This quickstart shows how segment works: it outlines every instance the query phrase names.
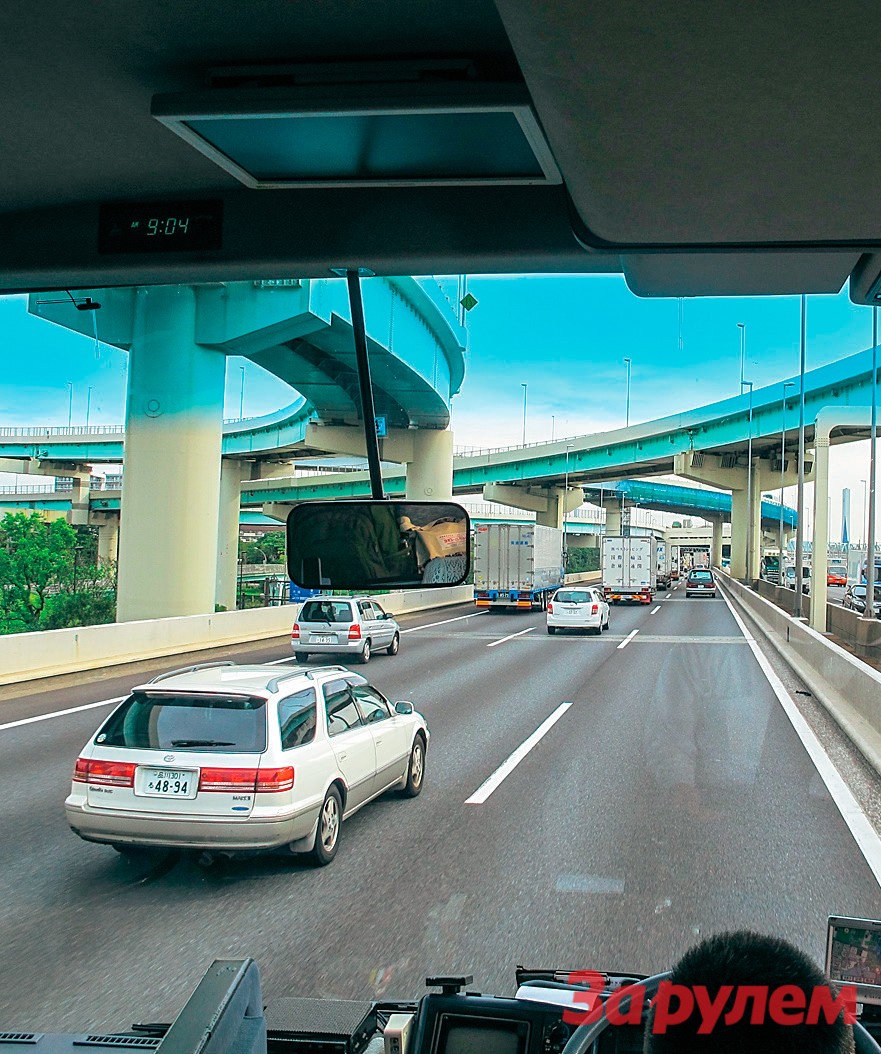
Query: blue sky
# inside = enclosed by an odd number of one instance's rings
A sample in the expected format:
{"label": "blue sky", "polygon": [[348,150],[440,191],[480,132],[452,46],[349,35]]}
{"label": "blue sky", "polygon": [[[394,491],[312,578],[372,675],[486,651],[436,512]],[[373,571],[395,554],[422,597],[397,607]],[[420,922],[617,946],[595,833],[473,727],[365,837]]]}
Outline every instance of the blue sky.
{"label": "blue sky", "polygon": [[[469,277],[467,287],[480,303],[467,317],[469,351],[465,384],[452,405],[457,446],[483,446],[519,443],[523,430],[523,387],[527,383],[527,441],[575,435],[623,425],[625,416],[625,356],[632,359],[631,422],[662,416],[739,393],[740,321],[746,324],[746,378],[761,386],[798,371],[799,297],[685,299],[680,301],[640,299],[631,294],[621,276],[571,276]],[[89,424],[115,424],[123,421],[127,354],[27,315],[25,297],[0,297],[0,342],[4,367],[0,377],[0,425],[60,425],[85,423],[88,402]],[[871,309],[853,306],[844,290],[839,295],[809,297],[807,363],[811,369],[871,345]],[[291,400],[291,390],[243,359],[228,361],[225,417],[238,417],[244,365],[244,416],[268,413]],[[834,451],[833,486],[850,485],[854,491],[853,517],[861,516],[866,443]],[[833,523],[839,522],[840,495],[833,500]],[[455,293],[455,280],[442,280],[443,286]]]}

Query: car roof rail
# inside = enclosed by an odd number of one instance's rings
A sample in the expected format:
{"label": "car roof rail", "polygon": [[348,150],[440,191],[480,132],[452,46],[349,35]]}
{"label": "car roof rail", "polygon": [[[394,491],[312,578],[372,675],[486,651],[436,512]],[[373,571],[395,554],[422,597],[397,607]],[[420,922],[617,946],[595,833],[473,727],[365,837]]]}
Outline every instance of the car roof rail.
{"label": "car roof rail", "polygon": [[210,668],[238,665],[234,661],[230,660],[217,660],[219,661],[207,662],[167,671],[152,678],[148,683],[152,684],[171,677]]}
{"label": "car roof rail", "polygon": [[346,673],[350,672],[346,666],[336,664],[338,665],[330,665],[314,667],[304,673],[310,679],[314,680],[314,674],[335,671],[341,671]]}
{"label": "car roof rail", "polygon": [[266,690],[272,693],[276,693],[279,689],[278,687],[281,682],[292,678],[304,676],[304,672],[300,670],[296,670],[283,673],[269,681],[266,686]]}

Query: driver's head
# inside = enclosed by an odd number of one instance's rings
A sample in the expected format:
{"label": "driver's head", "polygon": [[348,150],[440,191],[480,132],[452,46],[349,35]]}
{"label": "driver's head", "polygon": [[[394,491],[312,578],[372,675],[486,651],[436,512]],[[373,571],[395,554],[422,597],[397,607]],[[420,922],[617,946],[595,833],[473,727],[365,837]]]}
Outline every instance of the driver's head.
{"label": "driver's head", "polygon": [[[694,992],[701,988],[704,1004],[713,1006],[711,1020],[719,1006],[715,1002],[725,986],[733,986],[709,1034],[697,1034],[705,1016],[696,997],[690,1015],[679,1023],[667,1023],[664,1033],[659,1032],[663,1015],[656,1000],[646,1026],[644,1050],[647,1054],[735,1054],[796,1054],[851,1054],[854,1049],[853,1031],[841,1014],[830,1024],[821,1011],[814,1025],[802,1020],[807,1014],[792,1011],[793,1002],[786,1002],[784,1015],[775,1011],[779,1001],[772,1002],[773,993],[784,986],[794,986],[804,992],[804,1007],[810,1007],[815,988],[828,988],[830,984],[816,964],[797,948],[784,940],[747,931],[720,933],[701,942],[686,953],[673,969],[670,982]],[[752,1023],[755,995],[738,1004],[747,994],[739,989],[765,993],[766,1001],[759,1021]],[[677,1020],[678,999],[670,999],[671,1020]],[[802,1023],[786,1023],[796,1016]],[[802,1003],[795,992],[795,1003]],[[733,1019],[726,1023],[726,1013]],[[831,999],[838,995],[832,990]]]}

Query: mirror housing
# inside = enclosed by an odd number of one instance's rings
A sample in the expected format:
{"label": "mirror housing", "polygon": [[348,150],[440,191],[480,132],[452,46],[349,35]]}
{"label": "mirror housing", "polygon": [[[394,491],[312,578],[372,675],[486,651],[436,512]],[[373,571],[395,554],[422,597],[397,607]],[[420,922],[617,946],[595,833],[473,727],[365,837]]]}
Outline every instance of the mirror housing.
{"label": "mirror housing", "polygon": [[412,702],[406,701],[396,701],[394,704],[394,709],[396,713],[403,715],[410,715],[415,711]]}
{"label": "mirror housing", "polygon": [[470,571],[471,525],[467,510],[451,502],[416,502],[381,500],[306,501],[293,507],[286,521],[286,551],[288,576],[295,585],[306,589],[374,591],[382,589],[412,589],[448,587],[464,583]]}

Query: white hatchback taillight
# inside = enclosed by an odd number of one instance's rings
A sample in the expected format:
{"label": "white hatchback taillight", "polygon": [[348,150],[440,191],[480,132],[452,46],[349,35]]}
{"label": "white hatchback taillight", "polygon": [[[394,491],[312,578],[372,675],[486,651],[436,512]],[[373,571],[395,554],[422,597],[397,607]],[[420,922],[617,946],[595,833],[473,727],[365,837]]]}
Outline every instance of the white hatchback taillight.
{"label": "white hatchback taillight", "polygon": [[79,757],[76,762],[73,777],[74,781],[94,785],[133,787],[136,766],[132,763],[118,762]]}
{"label": "white hatchback taillight", "polygon": [[348,636],[348,640],[352,641],[361,639],[361,629],[360,624],[354,623],[349,627]]}
{"label": "white hatchback taillight", "polygon": [[291,635],[292,640],[300,640],[300,628],[298,623],[294,623],[292,628]]}
{"label": "white hatchback taillight", "polygon": [[547,612],[549,613],[553,613],[554,609],[553,607],[553,603],[549,601],[547,605]]}
{"label": "white hatchback taillight", "polygon": [[599,613],[599,606],[596,602],[592,605],[591,612],[594,616],[595,615]]}

